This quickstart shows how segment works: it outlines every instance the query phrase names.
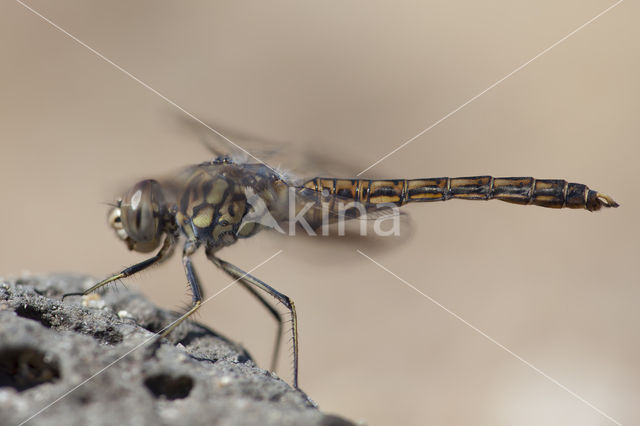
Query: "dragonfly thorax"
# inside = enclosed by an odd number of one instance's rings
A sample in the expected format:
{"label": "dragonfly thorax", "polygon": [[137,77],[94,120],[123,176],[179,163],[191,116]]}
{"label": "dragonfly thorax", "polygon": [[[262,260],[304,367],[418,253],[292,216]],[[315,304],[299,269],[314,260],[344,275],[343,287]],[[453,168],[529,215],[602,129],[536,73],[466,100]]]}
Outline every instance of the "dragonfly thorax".
{"label": "dragonfly thorax", "polygon": [[212,247],[216,247],[229,245],[236,241],[238,237],[239,226],[247,210],[246,198],[241,190],[241,186],[236,184],[230,179],[221,174],[217,175],[212,175],[205,173],[196,173],[185,188],[179,203],[176,219],[178,225],[189,240],[198,241]]}
{"label": "dragonfly thorax", "polygon": [[142,252],[149,252],[155,249],[160,245],[164,231],[164,211],[166,207],[161,186],[156,180],[144,180],[132,187],[109,213],[109,224],[115,231],[118,237],[126,243],[130,250]]}
{"label": "dragonfly thorax", "polygon": [[233,244],[239,239],[251,237],[271,223],[265,219],[271,217],[270,213],[274,213],[281,198],[280,193],[284,183],[268,169],[261,165],[240,165],[229,162],[223,158],[209,163],[204,163],[193,169],[181,189],[176,205],[175,223],[188,240],[204,244],[210,248],[216,249]]}

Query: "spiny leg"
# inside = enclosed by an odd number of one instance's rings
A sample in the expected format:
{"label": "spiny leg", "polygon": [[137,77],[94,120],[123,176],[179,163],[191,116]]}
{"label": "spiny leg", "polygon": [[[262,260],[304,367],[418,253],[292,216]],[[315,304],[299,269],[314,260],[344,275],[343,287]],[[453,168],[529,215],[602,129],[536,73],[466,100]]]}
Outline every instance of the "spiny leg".
{"label": "spiny leg", "polygon": [[188,282],[192,291],[192,307],[162,331],[159,337],[165,337],[173,331],[177,326],[194,313],[202,305],[202,291],[196,274],[192,264],[190,256],[195,252],[198,247],[197,245],[191,242],[187,242],[184,247],[182,260]]}
{"label": "spiny leg", "polygon": [[[295,388],[298,389],[298,345],[297,316],[295,306],[292,300],[287,296],[279,292],[264,282],[250,274],[247,273],[234,265],[215,256],[212,251],[207,250],[206,255],[213,263],[232,277],[238,279],[241,283],[245,284],[248,289],[252,285],[268,293],[282,303],[290,311],[292,320],[291,326],[292,334],[293,358],[293,383]],[[266,306],[269,306],[264,299],[260,298]],[[274,307],[270,307],[270,311],[275,311]]]}
{"label": "spiny leg", "polygon": [[167,235],[161,248],[156,255],[139,263],[126,268],[121,272],[99,282],[88,289],[82,292],[67,293],[62,296],[62,299],[71,296],[83,296],[91,293],[111,282],[128,277],[166,259],[173,251],[175,240],[172,236]]}
{"label": "spiny leg", "polygon": [[[270,371],[275,371],[278,358],[279,358],[279,353],[281,342],[283,326],[282,317],[279,311],[274,307],[256,290],[247,282],[243,279],[238,280],[242,286],[258,299],[261,303],[271,314],[276,319],[278,326],[272,356]],[[225,273],[229,274],[232,278],[236,278],[230,273],[223,269]]]}

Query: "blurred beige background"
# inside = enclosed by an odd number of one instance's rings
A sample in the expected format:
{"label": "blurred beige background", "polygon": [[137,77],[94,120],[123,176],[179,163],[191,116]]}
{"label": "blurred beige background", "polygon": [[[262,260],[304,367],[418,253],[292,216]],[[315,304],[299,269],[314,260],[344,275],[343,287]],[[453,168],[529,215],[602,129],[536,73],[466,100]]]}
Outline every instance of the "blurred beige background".
{"label": "blurred beige background", "polygon": [[[565,178],[614,195],[622,208],[596,213],[515,206],[497,202],[452,202],[407,207],[412,219],[411,237],[372,247],[361,242],[304,238],[288,239],[264,233],[221,252],[222,257],[248,270],[281,249],[285,251],[255,274],[294,299],[299,311],[301,387],[326,411],[373,424],[522,425],[608,425],[614,423],[360,255],[356,247],[622,424],[639,424],[640,356],[638,263],[640,254],[639,195],[640,73],[638,4],[626,1],[369,171],[367,177],[416,177],[485,174]],[[233,137],[259,147],[261,138],[300,152],[314,145],[354,175],[613,4],[609,1],[421,1],[276,2],[30,1],[29,5],[189,111]],[[183,125],[181,112],[18,4],[9,0],[0,3],[0,178],[2,241],[0,248],[0,274],[75,272],[102,277],[144,257],[128,252],[106,226],[106,205],[137,179],[158,176],[209,157],[194,132]],[[204,305],[198,320],[245,345],[261,365],[267,367],[275,327],[265,311],[241,288],[232,288]],[[165,308],[177,308],[190,300],[178,258],[126,281]],[[196,260],[207,294],[213,294],[230,281],[200,255]],[[281,360],[279,374],[290,380],[287,356]]]}

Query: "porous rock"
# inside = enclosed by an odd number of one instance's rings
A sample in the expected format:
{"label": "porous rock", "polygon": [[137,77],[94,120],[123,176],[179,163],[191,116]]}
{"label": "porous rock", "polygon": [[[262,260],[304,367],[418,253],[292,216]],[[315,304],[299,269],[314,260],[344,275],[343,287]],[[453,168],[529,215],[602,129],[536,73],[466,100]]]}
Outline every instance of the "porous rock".
{"label": "porous rock", "polygon": [[111,289],[96,297],[69,297],[62,301],[62,294],[81,291],[95,281],[87,277],[58,275],[15,279],[0,279],[0,423],[38,425],[263,425],[348,425],[353,424],[337,416],[323,414],[304,393],[291,387],[272,373],[258,367],[243,348],[203,326],[193,322],[185,322],[166,339],[158,339],[154,334],[175,319],[177,314],[157,308],[140,294],[123,288]]}

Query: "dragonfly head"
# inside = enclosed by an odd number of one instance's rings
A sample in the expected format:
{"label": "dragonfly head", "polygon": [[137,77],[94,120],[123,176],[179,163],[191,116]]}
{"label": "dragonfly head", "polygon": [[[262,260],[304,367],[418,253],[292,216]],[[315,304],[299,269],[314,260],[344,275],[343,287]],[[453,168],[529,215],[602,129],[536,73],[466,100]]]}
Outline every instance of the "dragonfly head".
{"label": "dragonfly head", "polygon": [[109,213],[108,220],[110,225],[115,231],[117,236],[125,242],[130,250],[141,252],[151,252],[160,245],[164,228],[163,220],[165,205],[164,198],[160,184],[154,180],[143,180],[132,187]]}

